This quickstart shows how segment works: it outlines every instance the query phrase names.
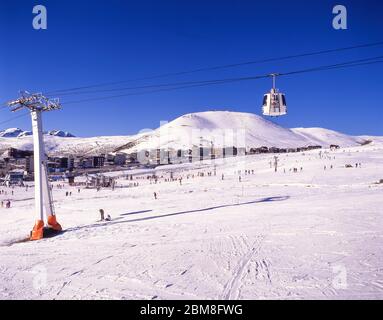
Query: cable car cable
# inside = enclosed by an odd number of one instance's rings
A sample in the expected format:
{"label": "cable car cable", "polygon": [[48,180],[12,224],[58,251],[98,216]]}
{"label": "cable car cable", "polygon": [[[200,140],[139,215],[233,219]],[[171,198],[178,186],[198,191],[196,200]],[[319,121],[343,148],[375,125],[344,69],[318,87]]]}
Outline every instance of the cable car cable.
{"label": "cable car cable", "polygon": [[168,73],[146,77],[139,78],[121,81],[109,82],[102,83],[91,85],[86,86],[76,87],[65,89],[60,89],[47,92],[45,94],[56,94],[65,92],[76,91],[84,89],[107,86],[125,83],[134,81],[149,80],[172,76],[182,75],[205,71],[209,71],[230,68],[247,65],[278,61],[298,58],[317,55],[350,50],[361,48],[374,47],[383,45],[383,40],[378,42],[370,43],[339,48],[331,49],[309,52],[298,54],[279,57],[269,58],[250,61],[239,63],[230,64],[210,67],[200,68],[192,70],[178,72]]}
{"label": "cable car cable", "polygon": [[[188,88],[197,87],[220,84],[224,84],[234,82],[251,80],[255,80],[270,77],[269,73],[264,75],[254,76],[248,77],[232,78],[217,80],[210,80],[205,83],[198,83],[191,85],[173,86],[175,87],[148,91],[116,95],[109,96],[97,97],[75,101],[71,101],[64,103],[65,105],[86,102],[104,100],[128,96],[135,95],[141,95],[158,92],[169,91]],[[370,61],[373,59],[382,59],[383,56],[379,56],[371,58],[364,59],[360,59],[348,62],[331,65],[317,67],[282,73],[278,73],[279,76],[286,76],[303,73],[314,72],[343,68],[357,66],[374,64],[383,62],[382,60],[376,61]]]}
{"label": "cable car cable", "polygon": [[0,122],[0,125],[10,122],[11,122],[17,119],[28,116],[30,114],[28,113],[23,113],[25,114],[21,114],[11,118],[4,121]]}
{"label": "cable car cable", "polygon": [[[217,79],[212,80],[192,81],[183,82],[169,83],[154,85],[139,86],[131,87],[120,88],[101,90],[86,91],[69,93],[64,93],[57,96],[62,97],[67,95],[90,94],[104,92],[112,92],[129,90],[140,89],[155,88],[175,86],[179,85],[198,84],[211,83],[215,84],[217,82],[222,82],[234,80],[243,80],[241,79],[247,80],[248,77],[243,77],[239,78],[235,78]],[[378,57],[373,57],[362,59],[354,60],[346,62],[339,63],[331,66],[348,64],[358,62],[368,61],[382,58],[383,56],[376,56]],[[318,68],[320,69],[324,67],[329,67],[327,66],[322,66],[318,67],[312,68],[313,70]],[[250,77],[251,79],[254,77]]]}

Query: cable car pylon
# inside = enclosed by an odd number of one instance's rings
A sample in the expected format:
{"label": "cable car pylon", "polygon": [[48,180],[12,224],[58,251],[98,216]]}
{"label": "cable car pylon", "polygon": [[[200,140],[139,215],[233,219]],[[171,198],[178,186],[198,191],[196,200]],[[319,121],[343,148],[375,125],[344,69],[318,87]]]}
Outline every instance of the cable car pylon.
{"label": "cable car pylon", "polygon": [[39,93],[31,94],[26,91],[20,91],[21,97],[15,100],[8,102],[8,106],[12,107],[13,112],[23,109],[28,109],[31,115],[32,123],[34,154],[34,171],[35,193],[35,199],[36,221],[30,235],[30,240],[39,240],[46,236],[61,232],[63,228],[57,221],[54,209],[51,189],[49,184],[43,137],[42,120],[42,112],[56,110],[62,108],[57,98],[50,100]]}
{"label": "cable car pylon", "polygon": [[272,88],[269,93],[264,94],[263,103],[262,109],[263,115],[268,116],[274,117],[286,115],[287,113],[287,107],[285,95],[282,93],[280,93],[276,87],[276,77],[280,74],[274,73],[273,73],[268,76],[272,77]]}

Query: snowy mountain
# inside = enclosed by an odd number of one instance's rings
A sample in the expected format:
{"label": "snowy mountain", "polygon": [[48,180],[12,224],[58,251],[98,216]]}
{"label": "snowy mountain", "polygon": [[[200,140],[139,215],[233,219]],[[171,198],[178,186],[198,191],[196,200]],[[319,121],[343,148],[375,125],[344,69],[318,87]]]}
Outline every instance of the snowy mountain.
{"label": "snowy mountain", "polygon": [[[45,148],[47,153],[51,155],[96,155],[109,153],[114,151],[115,149],[129,141],[129,136],[94,137],[90,138],[67,137],[63,137],[51,135],[44,135]],[[4,138],[0,137],[0,156],[8,148],[14,148],[22,150],[33,150],[33,145],[32,136],[20,136],[22,137],[10,138]]]}
{"label": "snowy mountain", "polygon": [[362,143],[367,140],[361,137],[348,135],[332,130],[321,128],[293,128],[292,131],[306,139],[312,143],[323,146],[332,143],[342,146],[354,146]]}
{"label": "snowy mountain", "polygon": [[[29,136],[33,135],[31,131],[25,131],[19,128],[11,128],[0,131],[0,137],[9,138],[22,137]],[[53,136],[64,137],[76,137],[72,134],[61,130],[53,130],[45,132],[44,133],[44,134]]]}
{"label": "snowy mountain", "polygon": [[206,112],[194,113],[182,116],[162,126],[156,130],[147,134],[142,135],[131,141],[125,146],[121,147],[118,151],[125,152],[162,148],[183,149],[189,149],[195,146],[212,147],[243,146],[247,148],[264,146],[284,148],[291,147],[302,147],[310,145],[320,145],[327,148],[330,144],[337,144],[341,146],[354,146],[363,143],[366,139],[346,135],[335,131],[319,128],[302,128],[292,129],[284,128],[255,114],[223,111],[210,111]]}
{"label": "snowy mountain", "polygon": [[26,132],[18,128],[11,128],[7,129],[0,131],[0,137],[12,138],[17,137],[23,136],[27,135]]}
{"label": "snowy mountain", "polygon": [[49,131],[44,134],[46,134],[59,137],[75,137],[74,135],[68,132],[67,132],[60,130],[51,130],[53,131]]}
{"label": "snowy mountain", "polygon": [[[331,144],[336,144],[342,147],[356,146],[365,143],[370,140],[374,143],[383,143],[383,137],[357,136],[350,136],[336,131],[320,128],[296,128],[292,129],[284,128],[255,114],[224,111],[209,111],[196,113],[186,114],[152,131],[130,136],[112,136],[85,138],[77,138],[67,132],[58,130],[50,131],[44,136],[47,152],[51,154],[61,154],[94,155],[102,153],[117,152],[131,153],[136,151],[162,148],[181,149],[189,149],[194,146],[215,147],[234,146],[252,148],[264,146],[282,148],[316,145],[327,147]],[[15,128],[0,131],[0,152],[10,147],[26,150],[32,150],[33,146],[30,132]]]}

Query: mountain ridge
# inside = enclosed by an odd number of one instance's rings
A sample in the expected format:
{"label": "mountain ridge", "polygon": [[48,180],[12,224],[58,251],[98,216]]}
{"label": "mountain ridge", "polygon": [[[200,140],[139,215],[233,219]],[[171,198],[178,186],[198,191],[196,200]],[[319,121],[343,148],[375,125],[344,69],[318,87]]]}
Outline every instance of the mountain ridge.
{"label": "mountain ridge", "polygon": [[[33,132],[29,131],[26,131],[19,128],[9,128],[0,131],[0,137],[7,138],[15,138],[27,136],[31,136]],[[47,135],[62,137],[75,137],[74,135],[68,132],[60,130],[51,130],[49,131],[44,131],[44,134]]]}
{"label": "mountain ridge", "polygon": [[[185,114],[151,131],[129,136],[104,136],[85,138],[73,137],[60,130],[52,130],[53,134],[44,135],[46,151],[51,154],[66,154],[89,155],[113,152],[133,153],[141,150],[160,149],[189,149],[196,146],[211,147],[242,146],[248,148],[254,148],[262,146],[284,148],[304,147],[311,145],[319,145],[325,148],[333,144],[348,147],[364,144],[371,140],[378,143],[383,143],[383,137],[357,136],[347,135],[333,130],[321,128],[284,128],[256,114],[226,111],[206,111],[201,112]],[[5,137],[0,135],[0,151],[12,147],[23,150],[33,150],[32,136],[26,134],[22,135],[20,131],[16,137],[9,136]],[[4,132],[11,129],[0,131],[0,134]]]}
{"label": "mountain ridge", "polygon": [[[129,146],[125,149],[120,147],[118,151],[125,152],[133,152],[145,149],[156,149],[160,148],[179,149],[189,149],[196,146],[211,147],[213,142],[215,147],[223,147],[233,145],[238,146],[238,140],[242,140],[243,147],[247,148],[264,146],[273,147],[302,147],[310,145],[320,145],[324,147],[333,144],[340,144],[344,146],[352,146],[361,144],[366,140],[356,136],[350,136],[333,130],[317,128],[316,132],[313,128],[308,128],[306,133],[305,128],[284,128],[258,115],[247,113],[224,111],[204,111],[206,112],[191,113],[183,115],[153,131],[134,140],[129,141]],[[241,132],[243,129],[245,133]],[[242,136],[244,133],[244,140]]]}

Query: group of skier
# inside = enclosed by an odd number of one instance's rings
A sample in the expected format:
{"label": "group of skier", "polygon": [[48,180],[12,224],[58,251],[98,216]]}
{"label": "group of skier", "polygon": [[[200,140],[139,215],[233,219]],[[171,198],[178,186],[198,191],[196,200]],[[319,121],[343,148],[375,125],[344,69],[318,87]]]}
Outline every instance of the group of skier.
{"label": "group of skier", "polygon": [[1,201],[1,208],[4,208],[9,209],[11,206],[11,201],[9,200],[5,200],[7,201]]}
{"label": "group of skier", "polygon": [[[149,180],[150,184],[155,184],[163,182],[169,183],[176,182],[181,186],[183,185],[183,180],[195,179],[197,177],[207,177],[216,176],[217,174],[216,168],[214,166],[214,170],[200,170],[196,171],[182,170],[177,172],[177,176],[172,172],[164,173],[160,175],[153,174],[149,175],[147,174],[132,176],[134,175],[127,175],[125,179],[132,181],[132,182],[129,186],[139,187],[138,180]],[[256,174],[254,169],[246,169],[244,170],[240,170],[234,171],[234,175],[237,175],[239,183],[243,181],[243,176]],[[105,216],[104,208],[99,210],[100,216],[100,221],[111,221],[112,219],[109,214]],[[3,200],[1,203],[1,208],[11,208],[11,200]],[[303,167],[293,167],[288,169],[290,172],[294,172],[303,171]],[[66,188],[66,184],[56,184],[55,188],[61,190]],[[65,190],[65,197],[72,196],[72,191],[68,190]],[[333,164],[329,165],[324,165],[324,170],[333,169]],[[158,190],[153,192],[154,201],[158,199]],[[320,159],[325,159],[330,160],[330,158],[323,155],[323,153],[319,154]],[[9,191],[4,190],[0,190],[0,195],[7,195]],[[278,166],[278,162],[274,162],[270,161],[270,168],[274,166]],[[355,163],[355,168],[361,168],[363,164],[359,163]],[[221,172],[220,180],[225,180],[225,174]],[[25,185],[25,191],[28,191],[28,185]],[[96,187],[98,193],[101,189],[101,187]],[[77,193],[81,192],[81,188],[77,188]],[[10,193],[14,195],[13,187]],[[283,172],[286,173],[287,169],[283,168]],[[114,186],[110,189],[114,191]],[[50,188],[53,189],[53,183]],[[332,156],[331,160],[333,160]]]}

